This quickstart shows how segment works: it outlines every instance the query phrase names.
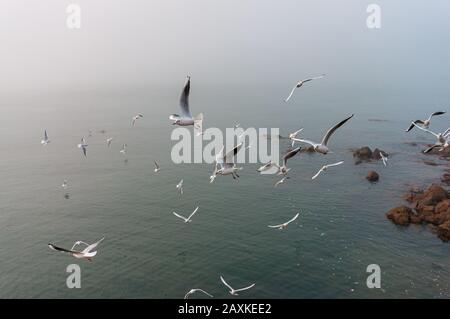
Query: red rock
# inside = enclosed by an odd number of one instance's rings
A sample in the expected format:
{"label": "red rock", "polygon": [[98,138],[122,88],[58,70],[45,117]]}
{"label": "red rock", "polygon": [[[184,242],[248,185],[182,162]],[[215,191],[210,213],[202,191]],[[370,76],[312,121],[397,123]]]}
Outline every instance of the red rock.
{"label": "red rock", "polygon": [[450,240],[450,221],[446,221],[446,222],[438,226],[437,230],[437,234],[440,239],[446,242],[449,242]]}
{"label": "red rock", "polygon": [[414,215],[412,210],[409,207],[405,206],[401,206],[392,209],[388,211],[387,215],[386,213],[387,218],[392,220],[395,224],[400,225],[406,226],[407,224],[408,226],[411,221],[411,216]]}
{"label": "red rock", "polygon": [[378,173],[374,171],[370,171],[366,177],[366,179],[370,181],[371,182],[375,182],[379,180],[379,175]]}

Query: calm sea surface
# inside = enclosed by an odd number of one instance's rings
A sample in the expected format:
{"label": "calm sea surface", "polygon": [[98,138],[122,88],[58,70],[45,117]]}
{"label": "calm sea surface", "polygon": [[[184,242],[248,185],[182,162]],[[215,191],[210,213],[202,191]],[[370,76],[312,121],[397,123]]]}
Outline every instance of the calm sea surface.
{"label": "calm sea surface", "polygon": [[[411,146],[404,142],[432,142],[429,136],[416,132],[407,134],[402,131],[412,119],[419,118],[443,106],[427,102],[426,96],[413,92],[407,96],[405,87],[395,89],[360,85],[347,85],[329,77],[304,87],[286,105],[283,100],[290,87],[268,83],[266,88],[214,87],[192,77],[191,109],[193,114],[205,113],[204,127],[231,127],[238,122],[244,127],[278,127],[283,136],[303,126],[303,137],[318,141],[331,125],[353,113],[355,117],[333,136],[330,145],[334,153],[323,156],[316,154],[302,154],[289,161],[291,179],[274,189],[278,176],[256,174],[257,164],[244,164],[238,182],[229,177],[218,177],[212,185],[208,181],[213,168],[210,164],[175,164],[170,160],[172,126],[167,115],[179,112],[177,104],[183,81],[164,88],[70,92],[66,91],[2,97],[0,125],[2,155],[0,166],[0,298],[182,298],[189,289],[200,287],[221,298],[231,297],[218,278],[221,274],[236,288],[255,282],[257,286],[239,296],[245,298],[450,298],[450,245],[443,243],[425,227],[415,226],[399,228],[386,219],[385,214],[390,208],[402,204],[401,195],[409,185],[426,185],[439,179],[443,168],[424,165],[420,146]],[[93,242],[105,235],[92,264],[49,250],[48,242],[69,248],[78,240]],[[349,148],[365,146],[381,148],[391,154],[388,168],[379,163],[355,165]],[[382,271],[382,289],[368,289],[366,267],[370,264],[379,264]],[[68,289],[66,268],[71,262],[81,265],[81,289]],[[311,177],[323,164],[344,160],[344,164],[311,181]],[[267,225],[285,222],[298,212],[301,216],[284,231],[269,229]],[[186,224],[172,215],[173,210],[187,216],[196,206],[200,207],[191,224]],[[364,178],[369,170],[376,170],[381,176],[378,184],[370,184]],[[84,158],[77,146],[82,135],[88,139],[88,157]],[[435,118],[433,128],[440,131],[448,126],[448,117]],[[430,90],[427,95],[448,99],[448,92]],[[145,115],[133,128],[130,124],[131,117],[139,112]],[[180,179],[184,179],[184,195],[180,198],[175,186]],[[52,142],[46,147],[40,145],[45,128]],[[153,160],[159,161],[162,169],[157,175],[153,171]],[[61,185],[65,178],[69,181],[68,200]],[[126,158],[119,152],[124,142],[128,145]],[[281,152],[288,148],[289,141],[280,140]],[[107,148],[106,137],[113,137],[112,148]]]}

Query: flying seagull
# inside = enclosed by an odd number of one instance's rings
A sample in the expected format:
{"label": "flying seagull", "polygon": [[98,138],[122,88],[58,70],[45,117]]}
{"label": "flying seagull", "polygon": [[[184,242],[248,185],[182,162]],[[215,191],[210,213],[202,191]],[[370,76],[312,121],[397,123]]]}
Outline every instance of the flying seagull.
{"label": "flying seagull", "polygon": [[291,146],[293,149],[295,142],[293,139],[294,138],[296,138],[298,134],[299,133],[304,129],[302,128],[298,130],[290,134],[289,134],[288,138],[292,140]]}
{"label": "flying seagull", "polygon": [[197,211],[199,207],[196,207],[195,209],[187,218],[174,212],[173,213],[175,216],[183,220],[184,220],[185,223],[187,223],[191,222],[191,219],[193,216]]}
{"label": "flying seagull", "polygon": [[193,288],[195,289],[191,289],[189,292],[188,291],[184,297],[184,299],[188,299],[188,297],[192,294],[196,293],[197,292],[201,292],[207,295],[212,298],[213,298],[213,295],[212,295],[207,292],[203,290],[198,288]]}
{"label": "flying seagull", "polygon": [[300,152],[301,148],[302,147],[298,147],[294,149],[287,152],[283,157],[283,164],[284,165],[280,166],[275,163],[274,164],[278,169],[278,175],[286,175],[290,170],[291,169],[287,167],[287,161],[291,158],[293,157]]}
{"label": "flying seagull", "polygon": [[446,113],[445,111],[438,111],[433,113],[425,120],[416,120],[410,123],[412,124],[404,131],[408,132],[412,130],[415,126],[414,124],[418,124],[422,125],[425,129],[429,128],[429,126],[431,122],[432,117],[435,116],[442,115]]}
{"label": "flying seagull", "polygon": [[84,156],[87,156],[87,150],[88,144],[86,142],[85,138],[83,137],[80,144],[78,144],[78,148],[82,149]]}
{"label": "flying seagull", "polygon": [[385,167],[386,165],[387,167],[387,162],[388,160],[387,156],[384,155],[382,151],[380,151],[380,156],[382,161]]}
{"label": "flying seagull", "polygon": [[141,118],[143,118],[143,115],[142,114],[138,114],[132,117],[132,126],[135,126],[136,121]]}
{"label": "flying seagull", "polygon": [[302,87],[304,83],[314,80],[322,78],[326,75],[324,74],[316,77],[305,79],[300,81],[294,86],[289,95],[285,100],[285,102],[288,102],[292,96],[295,90],[298,88]]}
{"label": "flying seagull", "polygon": [[424,153],[428,153],[435,148],[439,147],[441,151],[442,150],[450,145],[448,139],[450,135],[450,128],[449,128],[443,133],[435,133],[430,130],[429,130],[418,125],[413,123],[416,127],[430,134],[431,134],[437,138],[437,142],[432,146],[425,150]]}
{"label": "flying seagull", "polygon": [[120,154],[121,152],[124,156],[126,154],[127,144],[123,144],[123,148],[120,150]]}
{"label": "flying seagull", "polygon": [[180,195],[183,195],[183,178],[176,186],[176,187],[180,193]]}
{"label": "flying seagull", "polygon": [[189,106],[190,81],[190,76],[187,76],[187,81],[184,87],[180,97],[180,102],[179,102],[181,110],[181,116],[177,114],[173,114],[169,116],[169,119],[173,121],[172,125],[187,126],[194,125],[195,127],[199,127],[199,123],[203,120],[203,114],[201,113],[196,117],[194,118],[191,113]]}
{"label": "flying seagull", "polygon": [[353,113],[351,116],[338,123],[328,130],[327,132],[320,143],[316,143],[308,140],[302,139],[292,138],[292,140],[301,142],[312,145],[315,151],[322,154],[326,154],[330,151],[327,145],[329,140],[332,135],[337,129],[343,125],[355,115]]}
{"label": "flying seagull", "polygon": [[297,219],[299,215],[299,213],[297,213],[293,218],[286,222],[282,224],[278,225],[272,225],[274,226],[270,225],[267,227],[271,228],[277,228],[281,230],[282,230],[288,226],[288,224],[289,224]]}
{"label": "flying seagull", "polygon": [[235,289],[230,286],[224,279],[221,275],[220,278],[223,284],[231,290],[229,292],[231,295],[238,296],[237,292],[238,292],[250,289],[251,288],[256,285],[254,284],[253,284],[247,287],[239,289]]}
{"label": "flying seagull", "polygon": [[312,178],[312,179],[316,179],[322,172],[324,172],[330,167],[341,165],[341,164],[345,162],[341,161],[336,163],[330,164],[329,164],[322,166],[322,167]]}
{"label": "flying seagull", "polygon": [[219,175],[225,176],[226,175],[231,175],[235,179],[240,177],[237,173],[238,170],[243,169],[235,166],[237,165],[234,162],[234,158],[241,148],[243,144],[242,141],[224,156],[223,155],[223,146],[222,149],[216,157],[215,164],[215,168],[213,173],[210,177],[210,183],[214,182],[214,179]]}
{"label": "flying seagull", "polygon": [[112,143],[113,138],[107,138],[106,141],[108,147],[112,146],[111,145],[111,141]]}
{"label": "flying seagull", "polygon": [[275,183],[274,186],[275,187],[276,187],[281,184],[285,182],[286,179],[290,179],[288,178],[290,177],[286,176],[284,177],[280,180]]}
{"label": "flying seagull", "polygon": [[41,144],[45,146],[49,144],[50,142],[49,138],[48,137],[46,129],[44,132],[44,137],[42,141],[41,139]]}
{"label": "flying seagull", "polygon": [[[88,244],[84,242],[80,241],[75,242],[71,249],[67,249],[56,246],[50,243],[48,245],[50,249],[57,251],[65,253],[67,253],[78,259],[85,259],[89,261],[92,261],[92,257],[94,257],[97,253],[97,251],[93,251],[99,244],[101,242],[105,239],[103,238],[98,241],[92,244]],[[76,246],[80,245],[82,244],[87,246],[84,250],[78,251],[80,250],[74,250]]]}
{"label": "flying seagull", "polygon": [[157,162],[155,160],[154,162],[155,167],[154,172],[157,173],[160,169],[160,168]]}

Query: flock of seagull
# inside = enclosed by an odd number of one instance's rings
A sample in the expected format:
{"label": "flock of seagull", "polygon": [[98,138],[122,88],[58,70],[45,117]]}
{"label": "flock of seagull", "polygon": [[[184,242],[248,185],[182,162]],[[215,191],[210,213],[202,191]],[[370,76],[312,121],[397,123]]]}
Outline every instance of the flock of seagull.
{"label": "flock of seagull", "polygon": [[[335,132],[354,116],[353,114],[332,126],[325,134],[319,143],[306,139],[297,137],[304,130],[302,128],[288,135],[292,147],[283,156],[281,165],[271,161],[258,168],[257,172],[261,173],[273,169],[276,174],[283,177],[278,181],[274,184],[275,188],[289,179],[288,173],[291,169],[287,166],[288,160],[299,154],[303,147],[294,147],[296,142],[309,145],[311,151],[323,155],[333,153],[328,146],[330,139]],[[172,125],[185,126],[192,126],[196,129],[202,129],[203,114],[192,116],[189,105],[189,98],[191,77],[187,75],[187,81],[182,91],[179,104],[181,111],[181,115],[175,114],[170,115],[169,119],[173,121]],[[243,167],[237,167],[234,159],[243,146],[242,141],[230,151],[224,154],[224,148],[215,156],[214,170],[210,178],[210,184],[219,176],[231,175],[235,179],[239,178],[238,172]],[[442,133],[435,133],[429,130],[432,117],[445,114],[444,110],[432,113],[426,120],[413,120],[405,132],[409,132],[415,127],[432,135],[437,139],[436,143],[423,152],[427,153],[436,148],[443,149],[449,146],[450,128]],[[94,243],[90,244],[77,240],[70,249],[59,247],[49,242],[48,246],[53,250],[71,255],[75,258],[90,261],[97,253],[96,247],[104,240],[104,237]],[[219,280],[228,288],[231,295],[237,296],[239,292],[250,289],[256,285],[254,283],[246,287],[238,289],[232,288],[221,275]],[[325,74],[300,81],[296,84],[284,102],[289,102],[295,90],[302,87],[304,83],[323,78]],[[330,168],[338,166],[345,162],[340,161],[322,166],[311,179],[315,179]],[[276,225],[268,225],[269,228],[284,230],[291,223],[298,219],[300,212],[284,223]],[[174,216],[180,219],[185,223],[190,223],[200,207],[197,206],[191,214],[187,217],[173,211]],[[187,292],[184,298],[186,299],[193,294],[200,292],[210,297],[214,296],[201,288],[194,288]],[[87,157],[88,144],[83,136],[77,147],[81,149],[83,155]],[[143,114],[137,114],[131,118],[131,125],[135,126],[137,121],[143,118]],[[176,186],[179,196],[183,196],[183,178]],[[50,142],[46,129],[41,144],[46,147]],[[387,154],[380,152],[382,163],[387,166]],[[154,161],[154,172],[158,173],[161,169],[158,163]],[[119,153],[126,154],[128,144],[124,144]],[[106,146],[110,148],[113,138],[106,138]],[[62,185],[63,190],[68,188],[68,182],[65,178]],[[86,245],[84,249],[76,248],[81,245]],[[235,128],[240,126],[236,123]],[[201,131],[198,135],[204,134]]]}

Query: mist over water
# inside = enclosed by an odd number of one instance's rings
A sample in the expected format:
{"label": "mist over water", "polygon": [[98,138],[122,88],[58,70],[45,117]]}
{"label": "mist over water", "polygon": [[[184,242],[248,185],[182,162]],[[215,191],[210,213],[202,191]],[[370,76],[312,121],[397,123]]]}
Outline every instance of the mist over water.
{"label": "mist over water", "polygon": [[[449,298],[449,248],[424,226],[396,227],[384,215],[390,208],[400,205],[407,184],[426,185],[440,179],[442,168],[423,165],[420,146],[408,146],[405,142],[431,143],[429,136],[417,132],[403,133],[409,122],[439,109],[448,110],[449,57],[448,50],[450,3],[436,0],[432,6],[420,1],[377,2],[382,8],[382,29],[371,30],[366,27],[366,1],[346,1],[345,6],[331,1],[192,1],[78,1],[82,9],[82,29],[68,30],[65,24],[67,1],[5,1],[0,4],[0,36],[3,42],[0,79],[0,133],[2,137],[2,158],[0,162],[0,298],[181,298],[191,288],[199,286],[220,298],[230,297],[218,278],[220,274],[236,286],[256,283],[255,287],[239,296],[243,298]],[[355,117],[335,133],[331,141],[332,155],[302,154],[289,161],[291,179],[274,189],[278,176],[256,174],[257,164],[244,164],[238,182],[226,175],[209,184],[212,164],[173,164],[170,155],[172,126],[167,116],[179,112],[178,99],[187,74],[192,76],[190,103],[193,114],[204,113],[204,127],[232,128],[238,121],[242,127],[279,128],[283,137],[303,126],[302,137],[318,141],[331,125],[354,113]],[[105,236],[92,263],[79,261],[47,248],[47,242],[70,248],[75,240],[91,242]],[[380,148],[392,155],[386,168],[380,162],[355,166],[350,149],[366,145]],[[67,289],[65,267],[77,262],[82,268],[82,289]],[[382,271],[382,289],[366,288],[366,266],[379,263]],[[328,75],[299,89],[288,104],[283,101],[297,80],[324,73]],[[343,160],[344,164],[311,181],[312,177],[322,165]],[[301,217],[282,232],[266,227],[290,219],[299,211]],[[173,210],[187,216],[196,206],[200,207],[191,224],[186,224],[172,215]],[[433,127],[437,132],[449,126],[448,115],[434,118]],[[370,169],[381,174],[378,184],[370,184],[364,178]],[[87,159],[76,146],[84,135],[89,142]],[[46,128],[51,142],[46,148],[39,145]],[[185,194],[180,198],[175,186],[183,178]],[[131,128],[131,117],[139,112],[145,116]],[[288,140],[280,140],[280,153],[289,148]],[[160,162],[161,172],[153,173],[153,160]],[[60,184],[67,178],[69,199]],[[126,157],[119,153],[123,143],[128,145]],[[110,150],[106,145],[106,137],[114,137]]]}

